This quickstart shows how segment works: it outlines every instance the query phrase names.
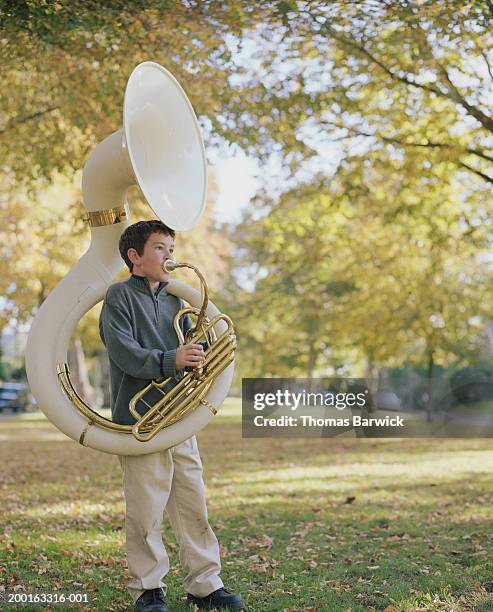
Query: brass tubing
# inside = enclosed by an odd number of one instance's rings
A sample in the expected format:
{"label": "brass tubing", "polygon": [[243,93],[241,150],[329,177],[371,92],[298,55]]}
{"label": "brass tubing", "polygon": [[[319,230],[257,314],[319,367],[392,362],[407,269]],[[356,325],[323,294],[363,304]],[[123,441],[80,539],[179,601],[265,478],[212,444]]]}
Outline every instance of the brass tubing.
{"label": "brass tubing", "polygon": [[[146,433],[139,431],[140,426],[145,424],[148,413],[142,417],[141,422],[136,423],[132,428],[132,433],[137,440],[144,442],[153,438],[160,430],[178,420],[188,413],[195,409],[205,394],[202,389],[198,385],[187,398],[187,402],[186,406],[179,406],[174,408],[175,412],[171,414],[169,413],[158,423],[152,429]],[[229,358],[220,363],[211,375],[217,376],[234,360],[231,354]],[[205,391],[207,391],[212,382],[207,382]]]}
{"label": "brass tubing", "polygon": [[[133,424],[132,431],[134,437],[140,441],[146,441],[152,439],[160,430],[176,421],[187,413],[193,410],[198,404],[201,398],[200,396],[195,403],[193,398],[189,397],[185,406],[181,405],[174,406],[150,431],[147,429],[141,434],[139,430],[141,424],[140,422]],[[193,394],[195,395],[202,391],[207,392],[212,382],[208,382],[204,385],[206,389],[195,388]],[[143,418],[147,416],[147,413]]]}
{"label": "brass tubing", "polygon": [[165,393],[160,389],[172,379],[168,378],[161,383],[157,383],[153,381],[133,396],[129,404],[129,409],[134,418],[138,420],[143,417],[137,412],[136,406],[139,401],[145,401],[141,399],[150,391],[156,388],[163,396],[158,403],[162,402],[163,398],[170,398],[170,395],[173,391],[175,394],[181,389],[184,378],[174,387],[170,390]]}
{"label": "brass tubing", "polygon": [[57,373],[60,384],[64,392],[68,398],[79,411],[87,418],[90,423],[99,425],[111,430],[130,433],[132,428],[130,425],[124,425],[118,424],[101,416],[95,411],[91,409],[79,395],[75,389],[71,380],[69,366],[65,363],[57,364]]}
{"label": "brass tubing", "polygon": [[[178,312],[175,316],[173,324],[174,329],[179,341],[179,345],[186,344],[190,343],[190,341],[186,342],[181,329],[180,324],[180,320],[183,315],[189,313],[199,316],[200,310],[196,308],[192,307],[184,307],[178,311]],[[209,321],[208,317],[204,317],[208,323]],[[196,337],[200,337],[199,333]],[[188,331],[194,331],[193,330]]]}
{"label": "brass tubing", "polygon": [[229,344],[233,345],[229,350],[233,350],[236,345],[235,339],[231,336],[222,336],[213,346],[211,350],[208,354],[203,366],[204,369],[211,366],[212,363],[216,360],[217,356],[221,354],[224,350],[229,348],[225,345]]}
{"label": "brass tubing", "polygon": [[[198,385],[197,385],[187,397],[186,402],[182,402],[174,406],[167,412],[166,412],[162,421],[163,425],[158,428],[157,432],[164,426],[170,425],[177,421],[187,413],[192,411],[197,406],[199,402],[208,391],[213,381],[205,381]],[[151,422],[153,427],[161,422],[154,418]]]}
{"label": "brass tubing", "polygon": [[[233,358],[229,351],[224,351],[223,359],[216,364],[215,365],[213,370],[208,374],[208,378],[212,378],[219,375],[231,362]],[[212,380],[205,380],[203,381],[199,381],[199,383],[187,397],[187,402],[193,400],[202,390],[202,386],[209,386],[212,384]]]}
{"label": "brass tubing", "polygon": [[[212,381],[202,381],[202,383],[192,387],[192,391],[183,398],[183,393],[178,397],[173,398],[170,402],[167,396],[154,405],[152,409],[144,414],[132,427],[138,430],[142,426],[148,425],[148,426],[153,427],[157,419],[159,416],[166,425],[168,420],[174,417],[174,412],[180,409],[180,400],[184,399],[188,402],[195,391],[198,389],[200,390],[200,386],[207,386],[208,389]],[[167,403],[165,407],[165,411],[160,412],[161,407]]]}
{"label": "brass tubing", "polygon": [[[187,403],[181,414],[180,407],[174,406],[158,424],[146,435],[139,433],[139,427],[145,423],[156,411],[156,405],[153,409],[153,414],[147,413],[133,426],[132,431],[133,435],[140,441],[145,441],[149,440],[153,437],[163,428],[174,422],[195,408],[202,398],[204,394],[203,392],[201,397],[196,397],[203,391],[201,383],[186,397]],[[217,363],[213,371],[209,373],[209,377],[217,376],[231,363],[234,357],[229,351],[223,360]],[[207,391],[212,381],[205,381],[203,386],[207,386]]]}
{"label": "brass tubing", "polygon": [[178,406],[186,402],[189,395],[195,387],[193,379],[188,379],[188,383],[180,394],[174,397],[168,398],[164,397],[157,403],[153,406],[152,411],[147,412],[144,416],[147,417],[145,422],[149,421],[148,426],[152,427],[161,419],[166,417]]}
{"label": "brass tubing", "polygon": [[[151,422],[155,420],[153,417],[157,419],[166,415],[166,412],[161,412],[161,407],[166,404],[168,411],[172,410],[177,402],[183,399],[186,399],[189,388],[193,388],[193,373],[189,372],[172,388],[164,394],[162,391],[163,397],[158,400],[151,409],[143,415],[138,414],[137,422],[140,423],[147,421],[152,418]],[[171,379],[166,379],[166,382]]]}
{"label": "brass tubing", "polygon": [[[178,406],[174,408],[175,412],[169,414],[147,433],[139,433],[139,423],[134,424],[132,431],[133,435],[140,441],[146,441],[151,439],[163,428],[175,422],[196,408],[200,403],[213,381],[209,381],[201,385],[197,386],[189,396],[187,396],[187,402],[185,406]],[[223,369],[229,364],[225,364]]]}
{"label": "brass tubing", "polygon": [[[180,407],[187,403],[192,393],[199,385],[194,385],[190,383],[185,390],[185,392],[174,398],[169,401],[165,398],[153,407],[152,411],[145,413],[139,422],[150,427],[154,427],[156,423],[162,419],[166,419],[166,422],[174,417],[176,411],[180,409]],[[211,381],[198,381],[203,386],[209,385]],[[167,402],[167,404],[163,409],[163,404]],[[207,386],[206,391],[210,388]]]}
{"label": "brass tubing", "polygon": [[[224,347],[224,350],[215,357],[214,361],[221,359],[218,363],[214,363],[214,367],[207,373],[207,380],[198,380],[196,385],[189,384],[188,386],[193,388],[188,394],[181,393],[179,397],[175,397],[166,407],[166,412],[160,412],[161,407],[169,400],[168,394],[172,392],[173,389],[164,397],[156,403],[152,409],[143,415],[133,427],[133,431],[134,435],[138,432],[141,426],[148,425],[154,426],[158,418],[162,418],[160,426],[155,431],[154,435],[163,427],[168,425],[177,419],[177,415],[181,412],[183,405],[178,403],[181,399],[185,399],[187,406],[200,393],[205,394],[212,383],[210,379],[218,375],[233,359],[233,355],[229,347]],[[192,408],[189,408],[185,411],[189,412]]]}
{"label": "brass tubing", "polygon": [[[170,382],[171,378],[167,378],[161,383],[155,383],[154,381],[150,383],[143,389],[141,391],[134,395],[129,405],[129,409],[132,415],[138,420],[142,419],[144,415],[143,416],[138,413],[136,409],[136,405],[139,401],[143,401],[142,397],[150,391],[155,388],[159,390],[162,394],[161,388]],[[174,396],[178,396],[191,379],[191,373],[187,373],[177,384],[168,391],[163,396],[152,408],[153,411],[167,401],[176,399]]]}
{"label": "brass tubing", "polygon": [[[227,325],[227,329],[215,344],[208,349],[206,360],[201,367],[205,369],[214,356],[216,351],[229,339],[228,332],[232,331],[232,322],[226,315],[218,314],[212,319],[206,327],[206,331],[211,328],[220,320],[225,320]],[[171,378],[168,378],[159,383],[153,381],[136,394],[133,397],[129,405],[129,409],[131,413],[138,422],[143,418],[136,409],[136,404],[140,401],[144,401],[142,398],[150,391],[155,388],[159,389],[168,384]],[[165,402],[175,398],[193,377],[193,371],[187,373],[168,393],[156,403],[151,411],[147,412],[145,416],[152,416]],[[203,337],[200,333],[196,338]]]}
{"label": "brass tubing", "polygon": [[191,264],[185,262],[181,263],[172,262],[169,268],[166,267],[167,261],[163,265],[163,271],[170,272],[179,268],[188,268],[194,271],[197,275],[199,279],[201,284],[202,302],[201,308],[199,313],[196,327],[198,327],[205,315],[208,303],[208,286],[206,281],[204,277],[198,268]]}
{"label": "brass tubing", "polygon": [[[152,439],[156,435],[164,428],[173,423],[171,422],[166,422],[162,421],[157,425],[150,431],[140,433],[136,423],[133,427],[132,432],[133,436],[140,442],[146,442]],[[190,410],[195,409],[196,405],[190,404]]]}
{"label": "brass tubing", "polygon": [[[196,373],[193,371],[188,373],[154,405],[152,409],[140,416],[135,407],[134,397],[132,400],[130,409],[133,415],[137,414],[137,425],[141,426],[151,420],[151,427],[158,418],[168,416],[171,411],[176,407],[173,404],[183,399],[189,402],[190,394],[185,395],[187,388],[193,385],[194,380],[197,380],[194,375]],[[203,369],[210,368],[205,373],[208,378],[212,378],[214,370],[210,371],[218,360],[224,357],[225,353],[230,353],[232,349],[228,346],[222,347],[226,342],[233,343],[231,336],[222,336],[215,345],[209,349],[206,360],[202,367]],[[168,412],[160,412],[161,407],[168,402]],[[143,401],[141,396],[137,401]],[[138,393],[142,395],[144,390]],[[202,382],[199,379],[198,383]]]}

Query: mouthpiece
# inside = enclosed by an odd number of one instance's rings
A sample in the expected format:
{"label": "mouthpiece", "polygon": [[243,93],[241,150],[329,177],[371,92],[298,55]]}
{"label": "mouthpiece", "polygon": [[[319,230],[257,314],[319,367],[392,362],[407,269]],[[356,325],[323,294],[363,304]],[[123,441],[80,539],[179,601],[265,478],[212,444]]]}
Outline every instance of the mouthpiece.
{"label": "mouthpiece", "polygon": [[172,260],[167,260],[163,265],[163,271],[168,272],[170,273],[178,267],[178,264]]}

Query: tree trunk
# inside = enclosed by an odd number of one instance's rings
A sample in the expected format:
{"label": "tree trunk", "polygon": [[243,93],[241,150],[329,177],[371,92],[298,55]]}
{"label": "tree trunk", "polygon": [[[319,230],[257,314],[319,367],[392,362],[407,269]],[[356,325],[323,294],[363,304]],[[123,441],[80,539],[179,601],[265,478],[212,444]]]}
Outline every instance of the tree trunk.
{"label": "tree trunk", "polygon": [[71,375],[71,379],[77,392],[81,395],[81,397],[89,403],[94,400],[93,393],[89,380],[87,370],[85,357],[81,341],[79,336],[75,336],[71,342],[68,353],[68,361]]}
{"label": "tree trunk", "polygon": [[378,390],[378,368],[373,361],[373,357],[369,356],[367,358],[367,364],[365,378],[368,391],[368,395],[366,403],[367,412],[371,413],[375,412],[376,406],[375,401],[375,397]]}
{"label": "tree trunk", "polygon": [[432,422],[433,402],[433,377],[434,357],[434,353],[431,348],[428,352],[427,377],[427,389],[426,412],[426,418],[427,422]]}
{"label": "tree trunk", "polygon": [[110,395],[110,383],[109,362],[106,350],[99,350],[97,356],[97,360],[99,373],[98,380],[99,394],[101,398],[101,406],[109,409],[111,400]]}
{"label": "tree trunk", "polygon": [[317,360],[317,351],[313,342],[309,347],[308,363],[307,367],[308,377],[310,380],[309,388],[308,391],[311,392],[313,391],[316,385],[313,379]]}

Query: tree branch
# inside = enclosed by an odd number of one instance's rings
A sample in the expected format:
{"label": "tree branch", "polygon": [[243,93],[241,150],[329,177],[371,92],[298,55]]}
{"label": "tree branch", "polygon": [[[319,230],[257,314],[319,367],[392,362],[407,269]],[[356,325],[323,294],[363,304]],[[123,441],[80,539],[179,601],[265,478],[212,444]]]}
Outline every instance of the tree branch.
{"label": "tree branch", "polygon": [[55,106],[49,108],[42,111],[39,111],[30,115],[25,116],[18,119],[17,120],[11,119],[4,128],[0,129],[0,134],[3,134],[14,127],[19,124],[23,124],[36,119],[59,108],[59,106]]}
{"label": "tree branch", "polygon": [[464,108],[488,131],[493,132],[493,119],[484,113],[478,108],[468,103],[453,84],[444,68],[437,62],[445,79],[447,84],[448,91],[443,91],[436,87],[429,85],[420,83],[406,76],[401,76],[387,66],[370,52],[365,46],[358,43],[355,39],[342,36],[326,22],[321,25],[335,39],[344,45],[354,48],[375,64],[389,76],[393,79],[410,86],[422,89],[438,96],[460,104]]}
{"label": "tree branch", "polygon": [[326,22],[322,25],[331,35],[331,36],[340,42],[344,45],[354,48],[369,59],[383,70],[387,74],[392,78],[405,84],[417,87],[428,91],[442,97],[449,97],[446,92],[444,92],[430,85],[418,83],[410,79],[406,76],[400,76],[389,68],[362,45],[358,43],[355,39],[342,36]]}
{"label": "tree branch", "polygon": [[463,162],[459,161],[460,162],[457,162],[459,166],[464,168],[473,173],[479,176],[487,182],[493,184],[493,178],[492,178],[486,174],[474,168]]}
{"label": "tree branch", "polygon": [[[367,137],[375,137],[385,142],[406,147],[418,147],[441,148],[452,148],[453,144],[432,142],[423,143],[411,142],[392,137],[386,136],[376,132],[373,135],[344,125],[328,121],[321,121],[322,124],[327,125],[331,125],[339,129],[345,129],[357,135]],[[487,161],[493,162],[493,157],[481,150],[470,148],[464,148],[464,152],[468,154],[477,156]]]}
{"label": "tree branch", "polygon": [[[440,148],[452,148],[452,145],[444,143],[436,143],[430,142],[426,143],[410,143],[394,138],[381,135],[377,133],[373,134],[369,134],[362,131],[332,122],[328,121],[322,121],[321,124],[328,125],[341,129],[345,129],[356,135],[366,137],[375,137],[380,139],[385,142],[402,146]],[[487,182],[493,184],[493,178],[486,174],[462,161],[457,160],[455,163],[480,177]],[[470,154],[476,155],[488,161],[493,161],[493,158],[482,151],[475,149],[466,148],[463,152]]]}
{"label": "tree branch", "polygon": [[484,113],[478,108],[469,104],[462,95],[452,81],[443,65],[438,62],[436,62],[439,69],[448,86],[451,98],[460,104],[464,108],[484,127],[491,132],[493,132],[493,119]]}
{"label": "tree branch", "polygon": [[[459,104],[487,130],[493,133],[493,118],[482,112],[481,109],[468,103],[455,84],[452,80],[444,65],[437,59],[433,48],[429,41],[425,31],[421,28],[421,23],[417,23],[422,36],[422,43],[426,47],[434,65],[438,70],[442,77],[444,85],[448,92],[448,98]],[[459,72],[465,74],[461,68],[456,66],[449,60],[450,66]]]}
{"label": "tree branch", "polygon": [[493,80],[493,74],[491,65],[489,62],[489,60],[486,54],[482,48],[480,48],[480,53],[482,56],[487,66],[488,71],[491,79]]}

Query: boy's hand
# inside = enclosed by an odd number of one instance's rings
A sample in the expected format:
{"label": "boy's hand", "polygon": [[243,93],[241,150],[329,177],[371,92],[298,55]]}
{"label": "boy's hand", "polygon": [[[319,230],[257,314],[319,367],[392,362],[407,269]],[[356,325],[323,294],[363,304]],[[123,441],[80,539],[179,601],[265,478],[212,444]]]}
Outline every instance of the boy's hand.
{"label": "boy's hand", "polygon": [[176,362],[175,364],[176,370],[180,370],[186,367],[199,367],[205,360],[205,355],[203,347],[199,344],[188,344],[179,347],[176,352]]}

